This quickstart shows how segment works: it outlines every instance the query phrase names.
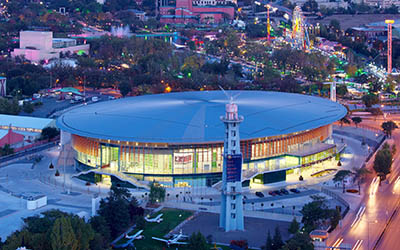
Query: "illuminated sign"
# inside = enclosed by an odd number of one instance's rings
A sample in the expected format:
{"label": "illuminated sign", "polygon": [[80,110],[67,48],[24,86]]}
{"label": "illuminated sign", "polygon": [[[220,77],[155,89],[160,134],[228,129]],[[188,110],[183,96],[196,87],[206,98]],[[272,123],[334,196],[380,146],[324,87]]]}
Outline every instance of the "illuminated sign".
{"label": "illuminated sign", "polygon": [[186,154],[188,155],[175,155],[174,158],[175,163],[181,164],[185,164],[193,162],[192,161],[192,155],[190,154]]}
{"label": "illuminated sign", "polygon": [[241,181],[242,160],[242,155],[240,154],[237,154],[233,155],[228,155],[226,159],[226,172],[227,182],[234,182]]}

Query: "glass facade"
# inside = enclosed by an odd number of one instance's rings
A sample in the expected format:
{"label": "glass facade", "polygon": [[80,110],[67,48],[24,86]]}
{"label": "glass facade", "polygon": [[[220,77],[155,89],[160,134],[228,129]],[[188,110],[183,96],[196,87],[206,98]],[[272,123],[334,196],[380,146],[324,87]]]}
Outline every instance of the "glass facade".
{"label": "glass facade", "polygon": [[[80,163],[93,168],[109,168],[129,174],[140,176],[145,180],[155,180],[161,183],[174,183],[175,186],[179,186],[203,184],[210,181],[200,178],[195,180],[194,176],[200,176],[218,174],[222,173],[223,159],[223,143],[184,145],[177,145],[116,141],[87,138],[72,134],[72,145],[76,152],[76,160]],[[282,169],[309,163],[327,156],[333,152],[321,152],[317,154],[299,158],[290,155],[290,151],[297,151],[302,145],[324,141],[329,135],[329,125],[315,129],[293,134],[269,138],[267,137],[241,141],[241,149],[244,161],[243,170],[251,170],[256,172]],[[191,175],[191,178],[184,177]]]}

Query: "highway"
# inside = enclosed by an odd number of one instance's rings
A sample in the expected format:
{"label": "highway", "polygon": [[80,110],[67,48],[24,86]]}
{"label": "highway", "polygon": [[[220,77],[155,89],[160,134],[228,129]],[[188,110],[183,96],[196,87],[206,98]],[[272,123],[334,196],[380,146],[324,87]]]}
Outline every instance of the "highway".
{"label": "highway", "polygon": [[[367,167],[372,172],[368,177],[363,187],[364,194],[359,207],[365,206],[365,209],[357,209],[355,213],[350,213],[347,218],[343,221],[343,225],[339,234],[335,238],[327,240],[330,247],[339,240],[342,242],[337,249],[352,249],[356,250],[377,249],[400,249],[400,245],[395,238],[400,237],[400,228],[395,226],[400,222],[400,216],[397,210],[400,200],[400,181],[396,181],[399,175],[400,165],[399,155],[400,143],[400,132],[395,130],[390,141],[395,142],[397,150],[392,167],[392,173],[387,176],[387,180],[382,181],[380,185],[378,180],[374,180],[375,174],[372,167],[374,158],[368,162]],[[379,119],[375,122],[374,119],[367,120],[365,119],[362,124],[380,129],[381,123],[385,120]],[[396,122],[400,121],[400,115],[391,115],[389,118]]]}

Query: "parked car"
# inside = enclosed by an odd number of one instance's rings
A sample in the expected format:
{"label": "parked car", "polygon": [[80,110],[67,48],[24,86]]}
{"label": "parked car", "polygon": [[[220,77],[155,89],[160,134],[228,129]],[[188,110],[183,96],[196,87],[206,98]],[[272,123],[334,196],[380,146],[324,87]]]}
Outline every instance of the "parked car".
{"label": "parked car", "polygon": [[256,192],[255,195],[261,198],[265,197],[263,196],[265,195],[261,192]]}
{"label": "parked car", "polygon": [[301,192],[296,188],[292,188],[291,190],[290,188],[290,191],[297,194]]}
{"label": "parked car", "polygon": [[278,195],[283,195],[283,193],[279,190],[274,190],[274,192]]}
{"label": "parked car", "polygon": [[277,194],[276,195],[275,191],[269,191],[268,194],[272,196],[276,196]]}
{"label": "parked car", "polygon": [[284,188],[283,188],[280,190],[282,194],[286,195],[289,194],[289,191]]}

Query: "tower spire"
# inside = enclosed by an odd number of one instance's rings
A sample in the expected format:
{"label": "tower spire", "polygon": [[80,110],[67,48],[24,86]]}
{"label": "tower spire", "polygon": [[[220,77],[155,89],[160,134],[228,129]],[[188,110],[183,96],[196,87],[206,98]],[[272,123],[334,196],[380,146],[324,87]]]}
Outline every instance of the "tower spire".
{"label": "tower spire", "polygon": [[241,181],[242,177],[242,155],[240,149],[239,124],[243,121],[243,117],[238,115],[238,107],[234,102],[234,98],[230,95],[229,102],[225,107],[226,109],[225,116],[221,116],[221,120],[225,125],[224,149],[223,158],[224,156],[222,179],[221,202],[220,223],[220,227],[225,229],[225,231],[244,230],[243,206],[242,183]]}

